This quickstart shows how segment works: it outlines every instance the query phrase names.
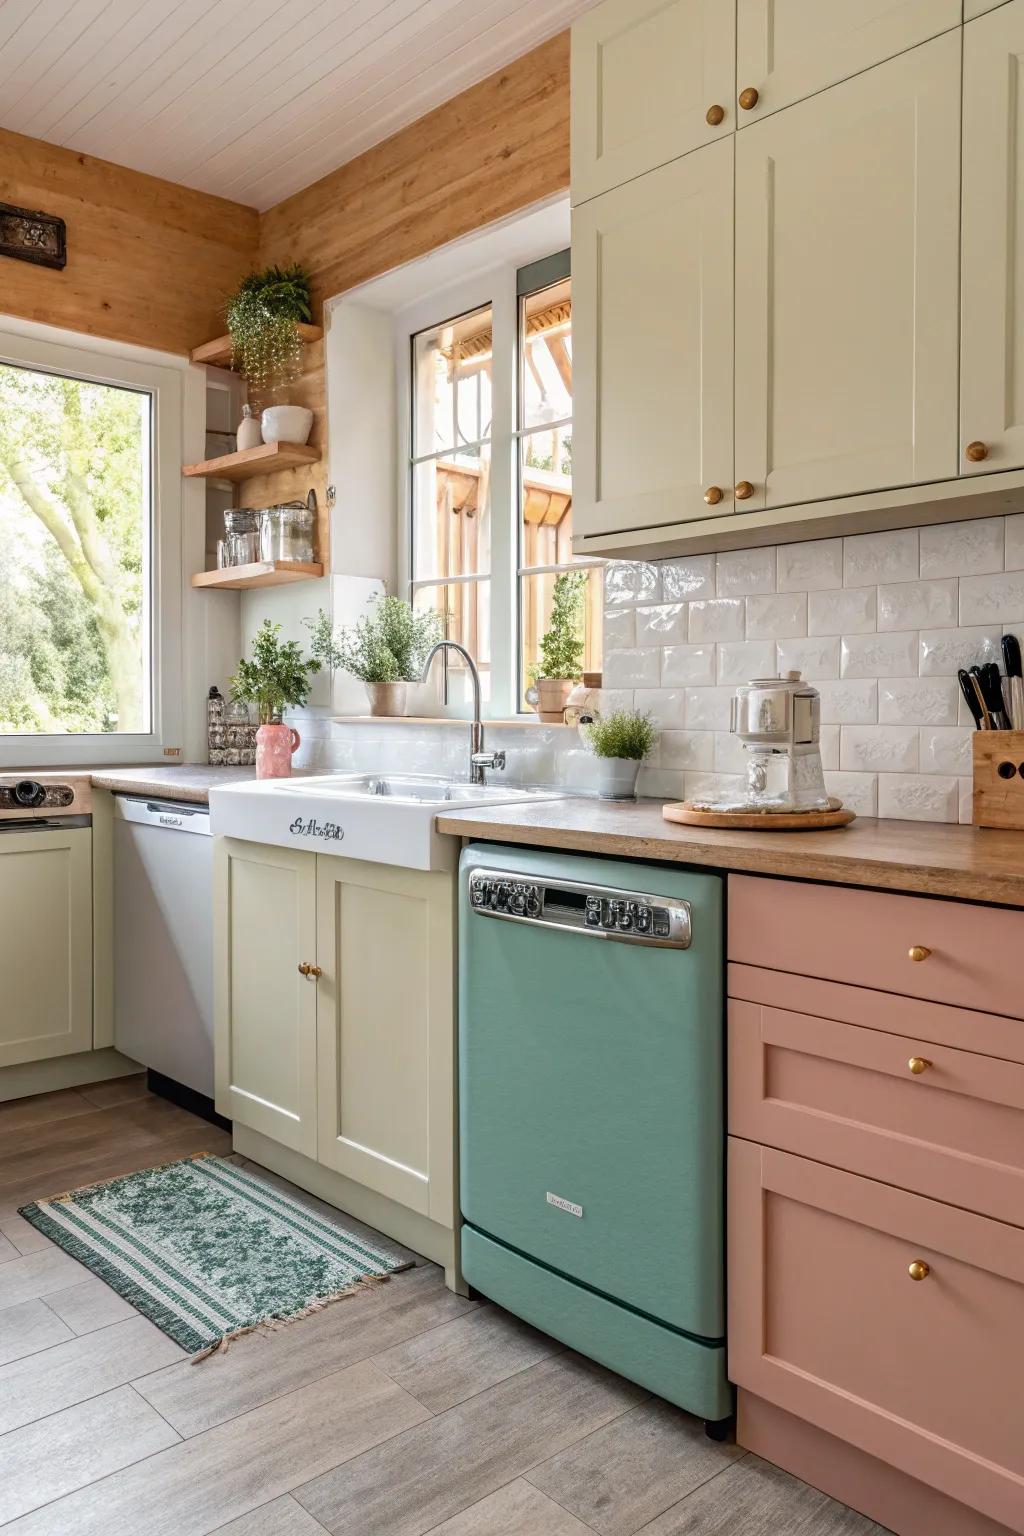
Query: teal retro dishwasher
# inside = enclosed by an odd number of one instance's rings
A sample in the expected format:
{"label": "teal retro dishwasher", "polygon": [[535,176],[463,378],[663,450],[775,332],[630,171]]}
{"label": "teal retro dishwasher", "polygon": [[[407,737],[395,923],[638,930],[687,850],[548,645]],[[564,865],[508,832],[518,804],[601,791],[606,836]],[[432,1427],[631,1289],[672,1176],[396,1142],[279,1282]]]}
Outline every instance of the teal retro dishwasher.
{"label": "teal retro dishwasher", "polygon": [[706,1420],[709,1435],[720,1436],[732,1409],[725,1372],[723,1174],[722,884],[718,875],[495,845],[474,845],[464,850],[460,870],[460,1163],[463,1273],[475,1289],[568,1345]]}

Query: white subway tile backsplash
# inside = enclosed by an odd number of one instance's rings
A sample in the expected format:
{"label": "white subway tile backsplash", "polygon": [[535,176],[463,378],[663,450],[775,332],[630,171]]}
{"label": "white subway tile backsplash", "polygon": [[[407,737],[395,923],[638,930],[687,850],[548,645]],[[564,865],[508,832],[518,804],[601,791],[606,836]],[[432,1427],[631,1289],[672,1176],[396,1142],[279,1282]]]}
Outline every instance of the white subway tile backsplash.
{"label": "white subway tile backsplash", "polygon": [[777,592],[811,592],[821,589],[838,587],[843,584],[843,541],[839,537],[780,546],[777,552]]}
{"label": "white subway tile backsplash", "polygon": [[661,646],[685,642],[687,635],[688,612],[686,603],[673,603],[654,606],[640,606],[635,609],[636,644],[640,646]]}
{"label": "white subway tile backsplash", "polygon": [[840,768],[848,771],[909,773],[917,771],[919,762],[919,745],[918,730],[913,727],[883,726],[852,726],[841,726]]}
{"label": "white subway tile backsplash", "polygon": [[679,801],[685,797],[684,776],[683,771],[672,771],[645,764],[640,769],[637,784],[637,793],[641,796],[660,798],[672,801]]}
{"label": "white subway tile backsplash", "polygon": [[962,628],[922,631],[919,640],[919,671],[922,676],[955,676],[958,670],[1000,658],[1001,631],[998,626],[987,628]]}
{"label": "white subway tile backsplash", "polygon": [[694,642],[743,640],[745,633],[745,605],[741,598],[722,599],[700,599],[689,604],[689,641]]}
{"label": "white subway tile backsplash", "polygon": [[774,640],[786,637],[802,637],[808,633],[808,599],[806,593],[791,593],[748,596],[746,600],[746,635],[749,640],[769,639]]}
{"label": "white subway tile backsplash", "polygon": [[822,723],[849,724],[873,724],[879,721],[879,685],[873,680],[857,680],[823,681],[817,685],[821,700],[820,707]]}
{"label": "white subway tile backsplash", "polygon": [[916,529],[848,536],[844,540],[844,585],[853,586],[875,583],[916,580],[920,573],[919,550],[919,537]]}
{"label": "white subway tile backsplash", "polygon": [[690,687],[685,690],[685,724],[692,731],[708,731],[729,730],[731,701],[735,694],[734,687]]}
{"label": "white subway tile backsplash", "polygon": [[883,585],[878,588],[877,627],[879,631],[904,631],[914,629],[939,627],[957,623],[957,583],[955,578]]}
{"label": "white subway tile backsplash", "polygon": [[873,817],[877,814],[877,775],[870,773],[825,771],[824,776],[826,789],[829,794],[841,800],[844,807],[853,810],[858,816]]}
{"label": "white subway tile backsplash", "polygon": [[840,669],[840,639],[836,637],[817,637],[805,639],[800,638],[780,640],[777,645],[777,669],[782,675],[791,670],[799,671],[805,680],[816,684],[820,681],[838,678]]}
{"label": "white subway tile backsplash", "polygon": [[775,676],[776,667],[776,649],[773,641],[738,641],[721,643],[717,646],[718,680],[720,684],[737,684],[744,683],[754,678]]}
{"label": "white subway tile backsplash", "polygon": [[922,578],[956,577],[1002,571],[1004,567],[1004,518],[990,518],[943,524],[920,529],[920,574]]}
{"label": "white subway tile backsplash", "polygon": [[808,634],[813,635],[871,633],[876,630],[877,587],[869,586],[811,592],[808,597]]}
{"label": "white subway tile backsplash", "polygon": [[636,611],[632,606],[605,608],[603,620],[603,636],[605,649],[609,651],[617,649],[632,647],[636,644]]}
{"label": "white subway tile backsplash", "polygon": [[603,678],[611,688],[657,687],[661,680],[661,652],[656,648],[631,648],[609,651],[604,660]]}
{"label": "white subway tile backsplash", "polygon": [[873,678],[910,676],[917,672],[918,654],[918,632],[908,632],[882,635],[844,635],[842,639],[841,674],[843,678]]}
{"label": "white subway tile backsplash", "polygon": [[686,601],[715,596],[715,555],[697,555],[661,562],[661,589],[665,602]]}
{"label": "white subway tile backsplash", "polygon": [[651,689],[638,688],[634,694],[634,706],[637,711],[649,714],[658,729],[681,729],[685,723],[685,690],[662,688]]}
{"label": "white subway tile backsplash", "polygon": [[960,689],[955,678],[937,677],[886,679],[878,682],[879,722],[886,724],[911,724],[941,726],[956,726],[958,719]]}
{"label": "white subway tile backsplash", "polygon": [[668,646],[662,651],[661,682],[663,686],[702,685],[713,685],[716,681],[716,646],[712,644],[700,645],[678,645]]}
{"label": "white subway tile backsplash", "polygon": [[972,745],[974,730],[952,726],[921,729],[920,735],[920,771],[925,774],[969,775],[972,770]]}
{"label": "white subway tile backsplash", "polygon": [[1024,513],[1008,516],[1005,520],[1005,537],[1004,556],[1005,570],[1012,571],[1024,569]]}
{"label": "white subway tile backsplash", "polygon": [[658,565],[650,562],[634,562],[612,561],[604,569],[605,605],[643,602],[652,603],[657,601],[661,591],[661,577]]}
{"label": "white subway tile backsplash", "polygon": [[1024,571],[1012,571],[1004,574],[966,577],[960,580],[960,610],[959,619],[961,625],[986,624],[994,621],[1024,623]]}
{"label": "white subway tile backsplash", "polygon": [[880,817],[938,822],[957,822],[959,814],[959,784],[956,778],[920,776],[906,773],[880,773],[878,784],[879,807],[878,813]]}
{"label": "white subway tile backsplash", "polygon": [[659,734],[658,763],[663,768],[678,770],[711,770],[714,765],[714,747],[716,736],[709,730],[664,730]]}
{"label": "white subway tile backsplash", "polygon": [[775,551],[772,547],[723,552],[717,555],[716,589],[718,597],[733,597],[772,593],[775,589]]}
{"label": "white subway tile backsplash", "polygon": [[823,769],[836,771],[840,766],[841,729],[838,724],[821,724],[819,746]]}

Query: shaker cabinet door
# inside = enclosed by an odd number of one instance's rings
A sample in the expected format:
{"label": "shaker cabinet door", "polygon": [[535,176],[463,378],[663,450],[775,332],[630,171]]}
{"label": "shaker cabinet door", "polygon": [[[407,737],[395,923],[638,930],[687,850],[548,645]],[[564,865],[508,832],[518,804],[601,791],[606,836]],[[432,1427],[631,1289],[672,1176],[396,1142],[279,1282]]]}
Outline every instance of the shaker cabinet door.
{"label": "shaker cabinet door", "polygon": [[706,147],[573,210],[574,336],[576,395],[574,533],[588,535],[656,526],[732,511],[733,263],[733,143],[732,139]]}
{"label": "shaker cabinet door", "polygon": [[1014,0],[964,28],[961,407],[960,468],[964,475],[1016,468],[1024,464],[1024,122],[1018,103],[1024,56],[1024,0]]}
{"label": "shaker cabinet door", "polygon": [[328,856],[318,856],[318,962],[323,970],[318,986],[319,1130],[317,1160],[357,1183],[450,1228],[454,1223],[454,946],[452,878],[447,872],[422,872]]}
{"label": "shaker cabinet door", "polygon": [[739,128],[854,75],[955,27],[961,22],[961,0],[770,0],[737,0],[737,124]]}
{"label": "shaker cabinet door", "polygon": [[958,29],[751,126],[736,136],[736,477],[754,487],[742,510],[769,508],[956,476],[961,33]]}
{"label": "shaker cabinet door", "polygon": [[215,849],[215,1058],[216,1106],[220,1113],[308,1157],[316,1156],[316,976],[300,972],[299,965],[315,965],[316,923],[315,854],[220,838]]}
{"label": "shaker cabinet door", "polygon": [[735,14],[732,0],[607,0],[577,20],[572,29],[572,84],[571,179],[573,204],[583,202],[731,132],[735,127]]}

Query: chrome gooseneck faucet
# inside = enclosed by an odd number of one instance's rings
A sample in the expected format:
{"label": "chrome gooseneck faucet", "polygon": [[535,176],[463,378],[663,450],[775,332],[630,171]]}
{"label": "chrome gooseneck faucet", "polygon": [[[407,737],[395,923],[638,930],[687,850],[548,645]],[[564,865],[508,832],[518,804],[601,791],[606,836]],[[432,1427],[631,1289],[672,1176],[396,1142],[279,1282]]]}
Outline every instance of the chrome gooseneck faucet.
{"label": "chrome gooseneck faucet", "polygon": [[420,681],[426,683],[434,657],[447,649],[453,650],[463,657],[469,669],[472,681],[474,713],[471,727],[469,769],[469,782],[478,785],[485,784],[485,769],[505,769],[505,751],[484,752],[484,732],[481,717],[481,692],[479,674],[473,658],[466,648],[459,643],[448,640],[441,640],[432,647],[425,660]]}

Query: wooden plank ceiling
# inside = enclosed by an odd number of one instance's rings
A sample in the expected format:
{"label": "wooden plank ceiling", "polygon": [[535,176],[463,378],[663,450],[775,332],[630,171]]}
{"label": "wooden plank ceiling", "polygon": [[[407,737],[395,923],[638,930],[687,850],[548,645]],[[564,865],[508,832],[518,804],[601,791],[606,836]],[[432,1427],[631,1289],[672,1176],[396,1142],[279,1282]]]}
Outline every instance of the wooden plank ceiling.
{"label": "wooden plank ceiling", "polygon": [[566,27],[595,0],[58,0],[56,0],[3,0],[0,4],[0,126],[263,209],[294,193]]}

